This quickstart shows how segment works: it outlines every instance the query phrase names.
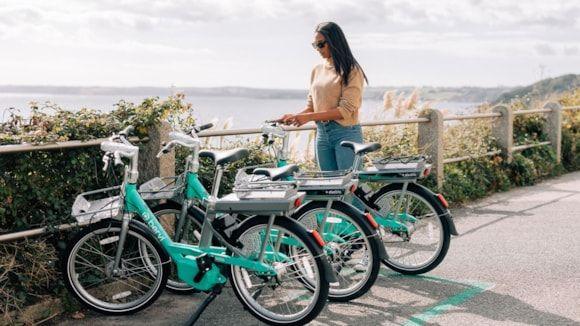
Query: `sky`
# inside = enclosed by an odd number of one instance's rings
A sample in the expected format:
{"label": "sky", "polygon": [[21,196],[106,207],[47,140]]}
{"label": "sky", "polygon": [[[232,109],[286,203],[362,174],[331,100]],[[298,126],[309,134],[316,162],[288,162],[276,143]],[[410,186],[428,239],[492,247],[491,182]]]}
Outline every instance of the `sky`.
{"label": "sky", "polygon": [[12,1],[0,0],[0,85],[131,86],[194,87],[234,86],[302,89],[308,87],[311,68],[322,60],[311,46],[316,24],[325,21],[334,21],[342,27],[354,54],[367,74],[371,86],[513,86],[530,84],[544,77],[553,77],[569,73],[580,73],[580,0],[525,1],[485,0],[454,1],[450,0],[377,1],[371,0],[299,0],[277,1],[255,0],[90,0]]}

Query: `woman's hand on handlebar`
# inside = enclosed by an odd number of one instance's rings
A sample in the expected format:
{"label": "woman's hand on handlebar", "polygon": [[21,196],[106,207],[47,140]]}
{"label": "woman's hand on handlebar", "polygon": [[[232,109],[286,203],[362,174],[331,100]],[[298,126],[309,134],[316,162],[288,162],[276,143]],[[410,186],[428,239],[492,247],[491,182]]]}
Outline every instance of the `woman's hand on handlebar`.
{"label": "woman's hand on handlebar", "polygon": [[294,126],[299,127],[303,125],[312,120],[311,117],[312,116],[308,113],[301,113],[293,116],[292,119],[291,124]]}
{"label": "woman's hand on handlebar", "polygon": [[280,118],[276,121],[284,124],[289,125],[293,122],[294,114],[285,114]]}

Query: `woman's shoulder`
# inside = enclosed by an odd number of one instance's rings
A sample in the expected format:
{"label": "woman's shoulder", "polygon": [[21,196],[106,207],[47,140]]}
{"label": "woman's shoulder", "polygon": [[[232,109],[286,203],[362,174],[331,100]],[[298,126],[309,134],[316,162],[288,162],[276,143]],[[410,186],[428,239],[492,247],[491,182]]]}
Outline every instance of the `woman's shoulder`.
{"label": "woman's shoulder", "polygon": [[312,72],[319,71],[319,70],[324,68],[324,63],[318,63],[314,65],[312,69]]}
{"label": "woman's shoulder", "polygon": [[357,65],[354,65],[351,69],[349,79],[352,78],[356,77],[358,78],[362,78],[363,74],[363,73],[362,69]]}
{"label": "woman's shoulder", "polygon": [[364,80],[364,75],[363,70],[358,66],[356,65],[351,68],[351,70],[348,76],[349,84],[353,81],[363,82]]}

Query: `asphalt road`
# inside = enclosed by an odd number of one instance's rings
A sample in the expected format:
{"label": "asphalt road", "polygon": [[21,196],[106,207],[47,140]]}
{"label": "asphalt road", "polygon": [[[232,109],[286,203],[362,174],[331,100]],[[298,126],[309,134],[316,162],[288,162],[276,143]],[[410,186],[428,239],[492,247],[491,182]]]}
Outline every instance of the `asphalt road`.
{"label": "asphalt road", "polygon": [[[383,267],[379,278],[369,294],[348,304],[329,304],[312,325],[580,325],[580,173],[572,173],[537,185],[495,195],[453,211],[457,227],[461,235],[453,238],[449,252],[443,263],[429,274],[417,277],[401,276]],[[164,294],[153,306],[135,315],[120,317],[109,317],[87,312],[85,319],[75,320],[66,316],[52,323],[63,325],[178,325],[185,321],[202,299],[201,295],[187,297]],[[198,325],[259,325],[260,323],[244,310],[229,288],[225,290],[202,315]]]}

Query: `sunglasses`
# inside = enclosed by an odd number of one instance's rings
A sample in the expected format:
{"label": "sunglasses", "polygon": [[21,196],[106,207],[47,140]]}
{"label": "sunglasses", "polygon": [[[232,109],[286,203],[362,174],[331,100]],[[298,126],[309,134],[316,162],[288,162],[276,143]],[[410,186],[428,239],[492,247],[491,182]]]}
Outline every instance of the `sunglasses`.
{"label": "sunglasses", "polygon": [[313,43],[312,42],[312,47],[315,49],[320,49],[324,48],[327,43],[326,41],[319,41],[321,42]]}

